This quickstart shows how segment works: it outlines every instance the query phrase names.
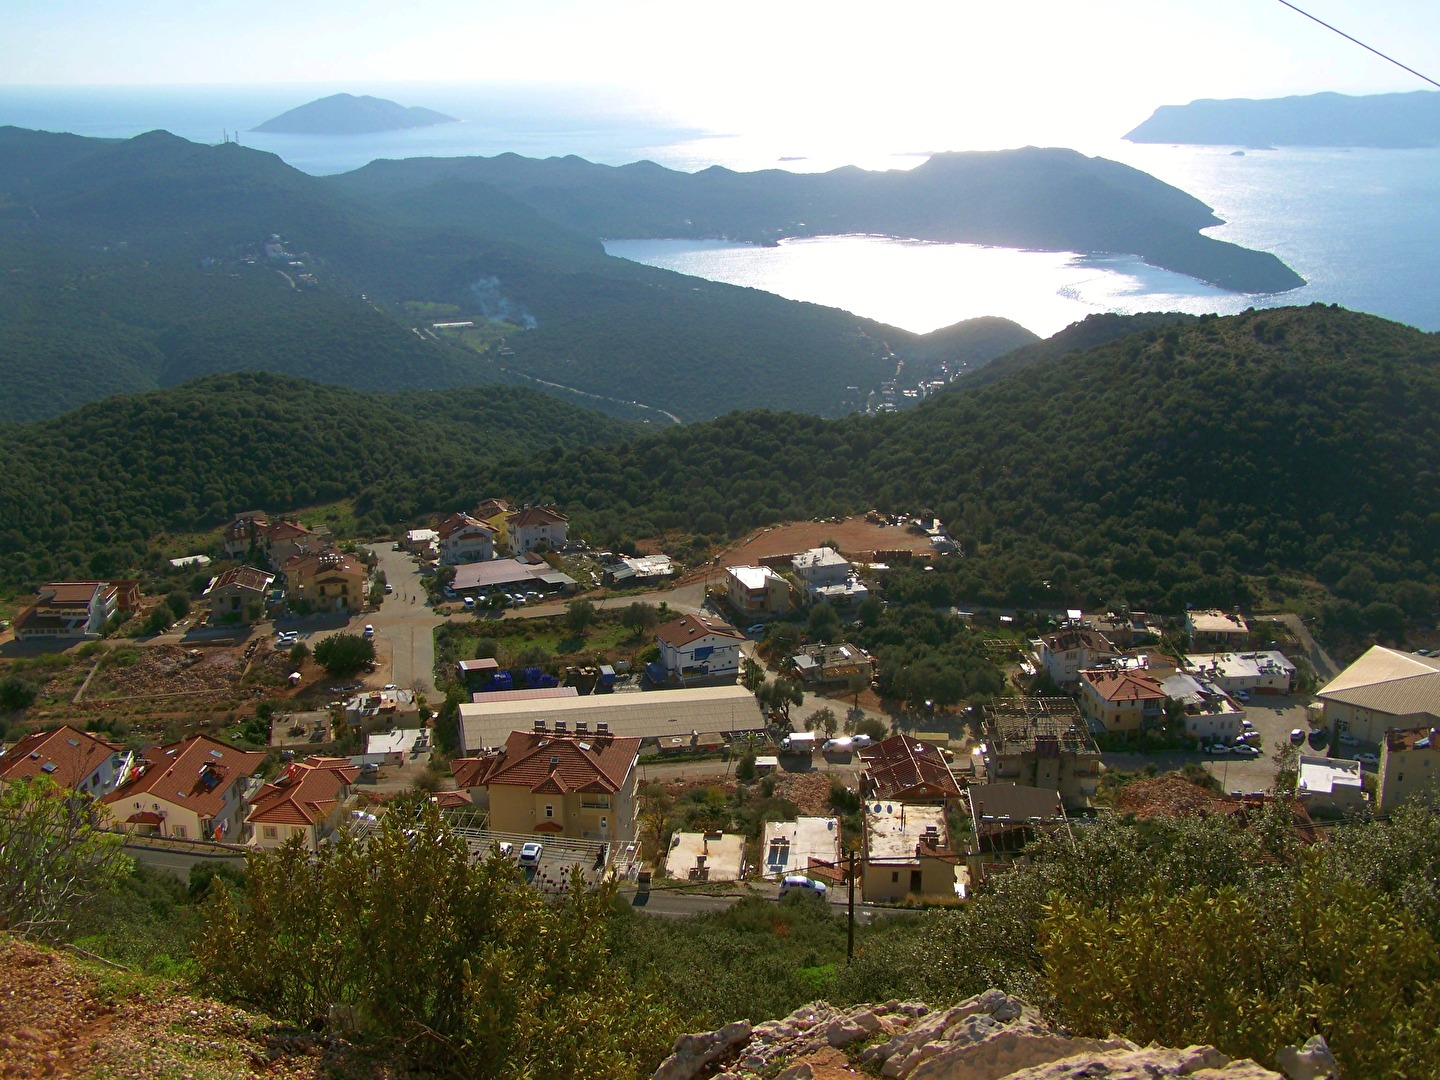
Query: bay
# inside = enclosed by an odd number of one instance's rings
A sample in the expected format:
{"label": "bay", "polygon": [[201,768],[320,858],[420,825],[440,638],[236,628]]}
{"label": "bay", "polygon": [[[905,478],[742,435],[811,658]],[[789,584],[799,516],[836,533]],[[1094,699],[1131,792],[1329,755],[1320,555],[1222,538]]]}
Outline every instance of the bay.
{"label": "bay", "polygon": [[[1002,315],[1045,335],[1093,311],[1173,310],[1224,313],[1277,304],[1335,303],[1440,332],[1440,150],[1242,149],[1129,144],[1117,141],[1084,144],[1078,149],[1128,163],[1205,201],[1225,222],[1207,234],[1278,255],[1308,281],[1304,288],[1271,296],[1230,293],[1148,265],[1134,256],[1022,251],[876,237],[822,237],[762,248],[707,241],[610,241],[606,248],[618,256],[841,308],[919,332],[978,315]],[[297,168],[319,175],[353,169],[377,158],[484,155],[514,152],[536,157],[573,154],[610,165],[645,159],[687,171],[718,165],[743,170],[775,168],[809,173],[850,163],[873,169],[909,169],[945,146],[828,140],[802,131],[718,131],[650,102],[595,86],[418,84],[363,88],[306,85],[223,87],[0,87],[0,123],[95,136],[127,137],[159,127],[204,143],[238,132],[241,143],[275,153]],[[295,105],[335,91],[370,92],[448,112],[461,122],[417,130],[342,137],[255,134],[247,129]]]}

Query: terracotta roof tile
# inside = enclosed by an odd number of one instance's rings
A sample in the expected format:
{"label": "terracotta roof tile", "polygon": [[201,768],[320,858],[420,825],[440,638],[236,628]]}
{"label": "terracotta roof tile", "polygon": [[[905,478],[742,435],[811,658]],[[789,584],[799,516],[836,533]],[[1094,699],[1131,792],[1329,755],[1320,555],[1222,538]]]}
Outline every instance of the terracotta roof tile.
{"label": "terracotta roof tile", "polygon": [[713,635],[744,640],[744,635],[735,628],[722,620],[702,615],[685,615],[657,628],[656,638],[673,648],[680,648],[708,635]]}
{"label": "terracotta roof tile", "polygon": [[360,770],[343,759],[344,765],[337,764],[334,759],[309,759],[291,764],[282,776],[261,788],[252,801],[247,821],[254,824],[312,825],[328,816],[342,800],[346,789],[354,783]]}
{"label": "terracotta roof tile", "polygon": [[861,782],[867,797],[931,799],[940,798],[958,798],[961,793],[958,783],[940,751],[934,746],[904,735],[894,735],[860,751],[860,755],[867,767]]}
{"label": "terracotta roof tile", "polygon": [[123,747],[70,727],[62,726],[52,730],[31,734],[21,739],[0,758],[0,780],[15,780],[47,775],[62,787],[72,789],[81,785],[93,771],[114,754],[123,751]]}
{"label": "terracotta roof tile", "polygon": [[517,512],[508,520],[508,528],[513,529],[542,525],[564,523],[569,520],[566,516],[550,509],[538,507],[528,507]]}
{"label": "terracotta roof tile", "polygon": [[497,784],[521,786],[537,793],[570,793],[574,792],[613,793],[619,790],[638,756],[641,740],[637,738],[618,738],[598,735],[584,736],[534,732],[512,732],[483,782],[487,785]]}
{"label": "terracotta roof tile", "polygon": [[1100,696],[1109,701],[1130,701],[1163,700],[1166,696],[1158,681],[1152,677],[1129,671],[1094,670],[1081,672],[1081,679],[1093,687]]}
{"label": "terracotta roof tile", "polygon": [[243,751],[208,736],[196,735],[176,743],[148,750],[142,757],[142,767],[132,774],[125,784],[103,798],[103,802],[114,807],[117,815],[123,812],[127,804],[139,800],[159,801],[187,808],[203,819],[222,813],[227,793],[233,785],[257,772],[263,763],[266,753]]}

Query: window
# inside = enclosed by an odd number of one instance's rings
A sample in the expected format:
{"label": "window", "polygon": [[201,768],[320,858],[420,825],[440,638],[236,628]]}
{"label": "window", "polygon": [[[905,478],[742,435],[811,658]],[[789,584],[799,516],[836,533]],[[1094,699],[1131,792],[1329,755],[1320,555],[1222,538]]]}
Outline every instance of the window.
{"label": "window", "polygon": [[892,874],[892,883],[898,884],[899,880],[899,872],[895,870]]}
{"label": "window", "polygon": [[553,805],[549,805],[547,804],[545,808],[545,815],[547,819],[553,819],[554,815],[554,809]]}
{"label": "window", "polygon": [[267,825],[263,826],[262,833],[264,839],[272,840],[277,838],[277,828],[274,826]]}
{"label": "window", "polygon": [[186,838],[186,828],[182,825],[177,825],[173,827],[172,832],[173,836],[180,838]]}

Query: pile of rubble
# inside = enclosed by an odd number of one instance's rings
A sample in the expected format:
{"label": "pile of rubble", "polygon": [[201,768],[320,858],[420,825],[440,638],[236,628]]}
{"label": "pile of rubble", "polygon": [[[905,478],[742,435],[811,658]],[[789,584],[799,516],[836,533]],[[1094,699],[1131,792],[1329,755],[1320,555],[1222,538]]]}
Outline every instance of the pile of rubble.
{"label": "pile of rubble", "polygon": [[[1248,1060],[1233,1060],[1212,1047],[1143,1048],[1125,1039],[1075,1038],[1046,1024],[1032,1007],[995,989],[946,1009],[933,1010],[923,1003],[893,1001],[838,1010],[820,1001],[804,1006],[782,1019],[753,1026],[742,1020],[710,1033],[682,1036],[654,1075],[655,1080],[750,1080],[764,1076],[776,1080],[838,1080],[842,1077],[873,1075],[900,1080],[1055,1080],[1078,1077],[1103,1077],[1107,1080],[1155,1080],[1162,1077],[1189,1077],[1195,1080],[1282,1080],[1282,1076]],[[1302,1048],[1289,1048],[1277,1055],[1291,1080],[1322,1080],[1336,1075],[1335,1062],[1319,1036]]]}

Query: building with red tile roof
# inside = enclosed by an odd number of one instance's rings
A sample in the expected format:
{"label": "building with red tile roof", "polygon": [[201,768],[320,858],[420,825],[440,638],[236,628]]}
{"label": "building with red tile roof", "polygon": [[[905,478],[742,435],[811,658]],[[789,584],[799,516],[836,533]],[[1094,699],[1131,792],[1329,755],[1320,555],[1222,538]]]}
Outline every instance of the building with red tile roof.
{"label": "building with red tile roof", "polygon": [[720,619],[704,615],[686,615],[661,625],[655,632],[660,654],[659,666],[664,680],[677,681],[704,680],[708,682],[724,680],[733,681],[738,674],[741,656],[740,645],[746,638],[739,630]]}
{"label": "building with red tile roof", "polygon": [[250,843],[260,848],[273,848],[297,838],[310,850],[317,850],[322,839],[332,830],[347,802],[359,773],[359,768],[350,764],[348,759],[310,758],[304,761],[290,763],[280,776],[260,789],[251,800],[251,808],[246,820],[251,830]]}
{"label": "building with red tile roof", "polygon": [[1108,732],[1136,732],[1148,725],[1160,722],[1163,717],[1166,695],[1159,681],[1150,675],[1127,669],[1083,670],[1080,675],[1081,711],[1088,720],[1099,721]]}
{"label": "building with red tile roof", "polygon": [[485,561],[494,558],[496,529],[487,523],[468,514],[456,512],[437,525],[438,547],[442,562],[452,565]]}
{"label": "building with red tile roof", "polygon": [[941,803],[959,800],[962,789],[938,747],[905,735],[895,735],[858,751],[865,768],[860,775],[860,791],[864,799],[891,800],[910,803]]}
{"label": "building with red tile roof", "polygon": [[262,768],[265,752],[243,751],[208,736],[195,735],[175,743],[147,749],[121,775],[115,789],[101,801],[122,829],[182,839],[219,839],[240,842],[250,782]]}
{"label": "building with red tile roof", "polygon": [[501,750],[476,760],[488,763],[465,773],[466,786],[484,787],[490,810],[490,828],[498,832],[551,834],[605,841],[628,839],[633,835],[635,778],[641,740],[600,734],[563,734],[535,731],[512,732]]}
{"label": "building with red tile roof", "polygon": [[99,799],[113,790],[117,776],[128,755],[124,747],[68,726],[62,726],[52,730],[28,734],[0,755],[0,785],[12,781],[47,776],[62,788],[86,792]]}
{"label": "building with red tile roof", "polygon": [[568,518],[557,511],[542,507],[527,507],[509,516],[505,523],[509,548],[515,554],[533,550],[542,544],[552,551],[566,543],[568,535]]}
{"label": "building with red tile roof", "polygon": [[316,552],[302,552],[291,557],[283,565],[288,599],[292,605],[299,603],[316,612],[340,612],[358,614],[364,611],[369,570],[357,557],[334,550]]}
{"label": "building with red tile roof", "polygon": [[202,595],[209,603],[212,621],[229,621],[249,624],[263,617],[270,588],[276,575],[248,566],[239,566],[226,571],[212,579]]}

